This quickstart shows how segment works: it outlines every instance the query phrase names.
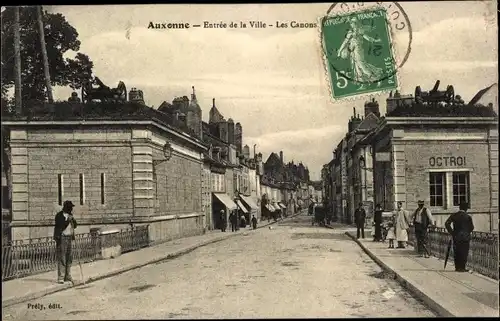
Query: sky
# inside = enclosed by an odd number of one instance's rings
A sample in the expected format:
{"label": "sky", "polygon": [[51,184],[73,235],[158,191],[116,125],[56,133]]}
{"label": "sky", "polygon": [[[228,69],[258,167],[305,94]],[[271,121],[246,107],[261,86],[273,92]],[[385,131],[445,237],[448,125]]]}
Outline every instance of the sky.
{"label": "sky", "polygon": [[[189,95],[193,85],[206,121],[214,97],[218,109],[226,117],[243,124],[243,143],[263,153],[265,160],[271,152],[283,151],[285,161],[301,161],[309,168],[312,179],[319,179],[322,166],[331,160],[333,150],[344,136],[354,107],[362,114],[364,102],[368,97],[340,102],[330,99],[328,76],[324,67],[318,28],[212,29],[197,28],[156,30],[146,28],[150,22],[190,23],[195,24],[260,20],[267,23],[296,21],[313,23],[326,14],[331,3],[307,4],[144,5],[96,6],[60,6],[44,7],[50,12],[62,13],[79,34],[81,43],[80,52],[87,54],[94,63],[94,74],[110,87],[116,87],[119,81],[124,81],[128,89],[133,87],[143,90],[147,105],[157,107],[164,101],[171,102],[175,97]],[[498,73],[496,5],[491,1],[445,1],[419,2],[400,2],[409,19],[412,30],[411,52],[407,61],[398,71],[402,94],[412,94],[418,84],[425,90],[430,90],[437,79],[441,80],[441,91],[450,83],[467,103],[479,90],[497,82]],[[393,37],[398,62],[403,57],[408,45],[409,34],[407,28]],[[57,87],[54,92],[56,99],[68,99],[71,89]],[[381,104],[381,114],[385,113],[385,95],[373,95]]]}

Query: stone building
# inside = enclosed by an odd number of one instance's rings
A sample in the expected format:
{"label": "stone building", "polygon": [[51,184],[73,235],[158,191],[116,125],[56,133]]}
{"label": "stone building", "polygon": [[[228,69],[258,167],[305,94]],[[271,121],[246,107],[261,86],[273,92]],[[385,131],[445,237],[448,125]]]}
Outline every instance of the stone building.
{"label": "stone building", "polygon": [[479,91],[469,104],[465,104],[459,95],[455,96],[453,101],[445,103],[437,101],[417,101],[410,95],[392,94],[386,99],[387,111],[385,117],[378,117],[375,101],[365,103],[365,119],[354,115],[349,125],[349,131],[345,138],[339,143],[334,153],[331,189],[335,189],[337,206],[336,215],[344,211],[343,222],[352,223],[353,208],[360,200],[366,206],[380,203],[386,211],[394,210],[398,201],[403,202],[405,208],[412,212],[417,206],[417,200],[422,199],[431,210],[438,226],[442,226],[451,213],[457,212],[459,203],[465,201],[469,203],[476,230],[481,231],[498,230],[498,163],[497,94],[491,91],[496,84]]}
{"label": "stone building", "polygon": [[[175,98],[172,102],[172,104],[168,103],[165,101],[158,107],[158,111],[171,115],[175,119],[189,129],[190,133],[195,137],[202,140],[202,112],[201,108],[198,103],[194,87],[192,87],[191,101],[187,96],[179,97]],[[142,91],[141,94],[142,97]]]}
{"label": "stone building", "polygon": [[52,236],[54,215],[65,200],[71,200],[76,206],[74,212],[79,224],[78,233],[89,232],[90,228],[108,226],[120,227],[149,224],[151,242],[160,242],[185,236],[202,234],[204,230],[201,196],[202,153],[207,149],[198,138],[188,135],[176,127],[171,116],[139,103],[105,104],[92,104],[56,103],[42,105],[32,109],[29,118],[25,115],[4,117],[2,126],[10,132],[12,157],[12,236],[13,240]]}
{"label": "stone building", "polygon": [[450,214],[457,211],[460,202],[465,201],[469,203],[476,230],[483,231],[498,230],[498,141],[497,116],[492,107],[466,104],[458,105],[418,104],[399,105],[391,111],[373,132],[368,140],[372,144],[374,169],[375,201],[384,200],[388,209],[393,209],[396,202],[401,201],[407,209],[412,210],[417,207],[417,201],[422,198],[430,208],[438,226],[444,226],[444,222]]}

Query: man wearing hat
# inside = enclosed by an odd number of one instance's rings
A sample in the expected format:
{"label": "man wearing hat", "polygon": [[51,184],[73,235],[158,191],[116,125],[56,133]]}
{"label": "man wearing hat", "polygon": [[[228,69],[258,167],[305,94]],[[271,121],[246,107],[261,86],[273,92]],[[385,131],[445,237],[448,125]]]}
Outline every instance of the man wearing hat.
{"label": "man wearing hat", "polygon": [[417,250],[420,256],[423,256],[427,258],[431,255],[427,247],[428,237],[428,227],[433,225],[433,220],[431,212],[423,205],[425,204],[423,200],[418,200],[418,207],[413,214],[413,225],[414,225],[417,244]]}
{"label": "man wearing hat", "polygon": [[471,237],[474,227],[472,217],[467,212],[469,205],[467,202],[461,202],[459,206],[460,210],[449,217],[445,223],[445,226],[448,232],[452,235],[453,243],[454,258],[455,270],[458,272],[469,272],[466,268]]}
{"label": "man wearing hat", "polygon": [[73,282],[71,275],[72,253],[72,242],[75,238],[74,230],[77,226],[77,223],[72,214],[74,204],[68,200],[63,203],[63,209],[55,215],[54,238],[56,242],[56,251],[58,262],[58,283]]}

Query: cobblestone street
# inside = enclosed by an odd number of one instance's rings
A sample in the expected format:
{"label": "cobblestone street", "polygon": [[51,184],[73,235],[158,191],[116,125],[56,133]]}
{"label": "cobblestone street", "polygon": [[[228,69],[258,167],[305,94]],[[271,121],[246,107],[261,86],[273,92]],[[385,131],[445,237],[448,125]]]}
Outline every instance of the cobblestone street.
{"label": "cobblestone street", "polygon": [[435,315],[413,298],[394,281],[385,278],[380,268],[364,254],[357,244],[344,235],[342,227],[333,230],[310,225],[310,217],[300,216],[290,221],[255,231],[248,231],[243,235],[200,248],[183,256],[48,296],[35,301],[4,308],[2,315],[3,320],[34,319],[88,319],[167,318],[285,318],[308,317],[427,317]]}

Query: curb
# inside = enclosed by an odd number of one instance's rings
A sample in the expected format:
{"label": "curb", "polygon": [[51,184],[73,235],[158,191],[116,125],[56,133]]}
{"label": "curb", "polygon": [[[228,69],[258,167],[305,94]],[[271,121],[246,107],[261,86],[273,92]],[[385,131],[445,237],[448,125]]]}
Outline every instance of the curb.
{"label": "curb", "polygon": [[394,279],[415,296],[419,299],[424,302],[424,304],[438,315],[438,317],[456,317],[453,313],[431,298],[426,294],[418,289],[418,287],[413,284],[387,265],[375,255],[362,243],[353,235],[348,232],[344,233],[360,246],[363,251],[376,263],[385,271],[390,273]]}
{"label": "curb", "polygon": [[[220,237],[205,241],[199,243],[168,254],[160,258],[132,265],[116,270],[104,273],[95,277],[86,279],[85,282],[76,282],[73,284],[69,284],[57,285],[51,288],[45,289],[38,292],[29,294],[21,297],[9,299],[2,301],[2,308],[8,307],[17,304],[37,299],[55,293],[79,286],[97,281],[124,273],[133,270],[149,265],[176,258],[193,251],[198,248],[225,240],[237,236],[241,236],[245,231],[240,230],[240,232],[232,234],[233,233],[225,234]],[[257,229],[281,222],[287,219],[300,215],[302,213],[299,213],[275,222],[273,221],[257,227]]]}

